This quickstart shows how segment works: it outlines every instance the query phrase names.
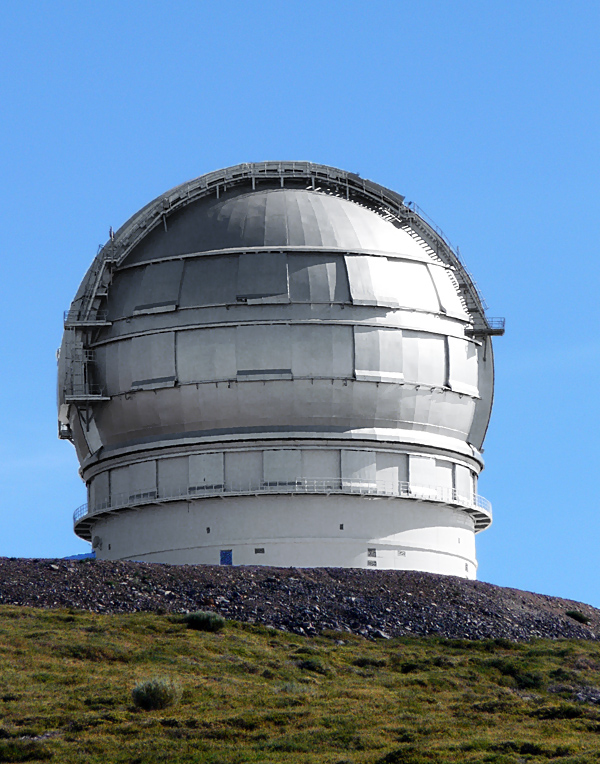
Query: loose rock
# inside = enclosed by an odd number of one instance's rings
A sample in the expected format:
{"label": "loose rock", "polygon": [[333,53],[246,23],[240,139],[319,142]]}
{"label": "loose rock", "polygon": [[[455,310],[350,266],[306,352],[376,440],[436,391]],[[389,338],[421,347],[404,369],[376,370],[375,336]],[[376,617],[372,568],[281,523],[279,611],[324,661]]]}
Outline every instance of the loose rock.
{"label": "loose rock", "polygon": [[[299,634],[313,635],[328,630],[360,634],[372,640],[407,635],[473,639],[502,638],[517,642],[535,637],[596,640],[600,634],[600,611],[582,603],[453,577],[417,572],[331,568],[305,569],[260,567],[180,566],[133,562],[41,560],[0,558],[0,604],[55,608],[72,608],[104,613],[149,612],[180,613],[209,608],[227,618],[264,625]],[[574,609],[584,614],[590,621],[584,625],[565,615]]]}

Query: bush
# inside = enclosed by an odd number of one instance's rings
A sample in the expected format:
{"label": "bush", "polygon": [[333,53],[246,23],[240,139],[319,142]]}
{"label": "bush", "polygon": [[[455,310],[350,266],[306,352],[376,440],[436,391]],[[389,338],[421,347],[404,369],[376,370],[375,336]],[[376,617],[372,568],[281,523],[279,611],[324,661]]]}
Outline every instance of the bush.
{"label": "bush", "polygon": [[367,668],[371,667],[376,668],[380,668],[386,666],[387,662],[385,659],[381,659],[375,658],[368,656],[361,656],[352,660],[352,665],[362,668]]}
{"label": "bush", "polygon": [[208,611],[196,611],[185,616],[184,620],[188,627],[195,630],[213,632],[217,632],[224,628],[226,622],[224,618],[216,613]]}
{"label": "bush", "polygon": [[36,741],[27,741],[15,740],[13,741],[0,742],[0,762],[9,762],[13,764],[17,762],[21,762],[47,760],[52,757],[52,753],[41,744]]}
{"label": "bush", "polygon": [[328,673],[328,669],[317,659],[309,659],[298,662],[297,666],[301,669],[311,671],[316,673],[324,675]]}
{"label": "bush", "polygon": [[578,622],[583,624],[587,624],[591,621],[586,615],[579,611],[575,610],[569,610],[565,614],[569,617]]}
{"label": "bush", "polygon": [[539,689],[543,687],[544,681],[542,674],[540,672],[527,670],[521,663],[507,659],[500,658],[489,661],[488,664],[499,671],[503,676],[512,678],[519,689]]}
{"label": "bush", "polygon": [[132,700],[136,706],[145,710],[156,710],[165,708],[178,703],[181,697],[181,689],[178,684],[168,679],[158,678],[154,678],[138,683],[132,692]]}
{"label": "bush", "polygon": [[541,719],[551,720],[560,719],[575,719],[588,716],[586,710],[580,706],[573,704],[563,703],[565,704],[546,706],[534,710],[531,715]]}

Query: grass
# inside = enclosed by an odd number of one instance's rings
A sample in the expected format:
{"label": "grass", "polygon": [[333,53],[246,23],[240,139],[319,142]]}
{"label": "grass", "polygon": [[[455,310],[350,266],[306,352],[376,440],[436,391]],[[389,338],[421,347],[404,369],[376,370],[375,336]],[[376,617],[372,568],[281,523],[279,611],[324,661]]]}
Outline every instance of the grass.
{"label": "grass", "polygon": [[[600,706],[573,701],[574,693],[582,687],[600,687],[600,645],[592,642],[539,640],[516,645],[502,640],[477,642],[431,638],[408,638],[371,642],[357,636],[333,632],[314,638],[299,637],[260,626],[228,622],[220,632],[194,631],[180,618],[152,614],[106,615],[4,606],[0,608],[0,762],[49,761],[59,764],[184,764],[359,764],[516,764],[520,762],[559,762],[563,764],[589,764],[600,760]],[[156,711],[139,709],[132,700],[133,688],[154,676],[183,690],[179,703]]]}

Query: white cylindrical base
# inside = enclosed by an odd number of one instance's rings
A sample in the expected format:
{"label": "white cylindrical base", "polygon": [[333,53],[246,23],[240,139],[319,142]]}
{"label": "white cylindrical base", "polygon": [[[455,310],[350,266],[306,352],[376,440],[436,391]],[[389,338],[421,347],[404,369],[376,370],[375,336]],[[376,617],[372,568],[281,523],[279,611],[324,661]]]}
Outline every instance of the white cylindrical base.
{"label": "white cylindrical base", "polygon": [[335,495],[325,496],[275,496],[245,496],[182,501],[118,512],[98,518],[92,531],[98,559],[120,560],[125,559],[176,564],[205,564],[262,565],[282,567],[346,567],[426,571],[475,579],[477,568],[473,522],[467,514],[453,508],[431,502],[406,499]]}

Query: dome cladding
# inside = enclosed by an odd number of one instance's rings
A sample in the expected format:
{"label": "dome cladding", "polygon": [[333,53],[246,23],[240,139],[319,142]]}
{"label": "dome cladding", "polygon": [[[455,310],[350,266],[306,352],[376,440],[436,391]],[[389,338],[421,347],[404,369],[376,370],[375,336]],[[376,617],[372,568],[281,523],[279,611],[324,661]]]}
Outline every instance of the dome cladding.
{"label": "dome cladding", "polygon": [[[479,453],[491,411],[493,376],[491,342],[484,330],[485,316],[476,290],[450,247],[393,192],[335,169],[304,163],[268,163],[235,167],[188,183],[159,198],[131,219],[106,246],[91,267],[69,311],[59,366],[59,430],[75,442],[90,500],[76,519],[76,531],[85,538],[97,537],[98,555],[178,562],[222,562],[274,564],[410,567],[473,576],[476,568],[472,533],[489,525],[491,513],[474,488],[482,463]],[[462,549],[448,552],[449,538],[461,539]],[[354,526],[353,540],[338,531]]]}

